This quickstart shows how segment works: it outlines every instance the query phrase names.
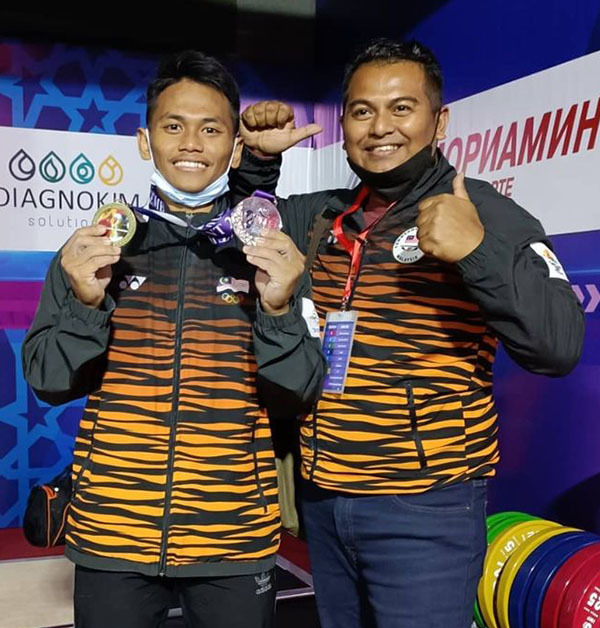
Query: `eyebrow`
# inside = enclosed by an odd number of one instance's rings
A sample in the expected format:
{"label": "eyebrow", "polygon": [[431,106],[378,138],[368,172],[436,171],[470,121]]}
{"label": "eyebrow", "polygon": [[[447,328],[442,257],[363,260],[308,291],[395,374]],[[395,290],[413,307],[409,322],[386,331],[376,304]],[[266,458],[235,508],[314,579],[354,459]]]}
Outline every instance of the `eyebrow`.
{"label": "eyebrow", "polygon": [[[387,104],[390,105],[396,104],[397,102],[404,101],[409,101],[414,103],[418,103],[420,101],[416,97],[408,96],[400,96],[388,102]],[[373,105],[371,101],[364,99],[359,98],[351,101],[345,106],[349,107],[353,107],[359,104],[366,105],[372,107]]]}
{"label": "eyebrow", "polygon": [[[183,116],[179,114],[168,112],[159,117],[162,119],[173,119],[182,122],[189,120],[189,117]],[[220,118],[216,117],[204,117],[199,120],[200,124],[211,123],[218,123],[223,124],[223,122]]]}

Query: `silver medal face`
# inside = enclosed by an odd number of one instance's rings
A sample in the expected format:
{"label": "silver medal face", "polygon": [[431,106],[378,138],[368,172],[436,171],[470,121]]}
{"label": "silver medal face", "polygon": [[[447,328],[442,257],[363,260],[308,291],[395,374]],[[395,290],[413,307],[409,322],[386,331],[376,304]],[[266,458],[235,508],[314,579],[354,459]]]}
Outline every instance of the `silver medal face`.
{"label": "silver medal face", "polygon": [[421,259],[424,255],[423,251],[420,250],[418,244],[419,244],[417,234],[418,228],[415,226],[403,232],[396,240],[393,246],[393,255],[396,260],[403,264],[411,264]]}
{"label": "silver medal face", "polygon": [[232,211],[231,218],[233,229],[236,235],[244,244],[254,246],[262,231],[266,229],[273,229],[280,230],[282,227],[281,217],[275,205],[268,200],[260,197],[253,196],[245,199],[238,203]]}

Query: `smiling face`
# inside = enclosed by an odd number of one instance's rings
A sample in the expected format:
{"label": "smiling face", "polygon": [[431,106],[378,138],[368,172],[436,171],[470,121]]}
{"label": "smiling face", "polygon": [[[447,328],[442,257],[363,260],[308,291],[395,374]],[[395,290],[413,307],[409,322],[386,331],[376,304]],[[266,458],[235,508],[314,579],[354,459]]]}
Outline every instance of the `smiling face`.
{"label": "smiling face", "polygon": [[411,61],[401,61],[389,63],[371,62],[358,67],[349,83],[342,121],[344,136],[344,147],[350,160],[371,172],[385,172],[402,164],[434,140],[444,139],[448,118],[448,111],[444,107],[438,112],[433,110],[427,91],[426,76],[421,64]]}
{"label": "smiling face", "polygon": [[[186,79],[182,79],[166,88],[159,94],[149,122],[149,131],[152,154],[156,167],[169,183],[179,190],[191,193],[199,192],[203,190],[225,172],[229,163],[236,138],[230,105],[225,95],[212,87]],[[143,159],[151,159],[145,130],[138,129],[138,148]]]}

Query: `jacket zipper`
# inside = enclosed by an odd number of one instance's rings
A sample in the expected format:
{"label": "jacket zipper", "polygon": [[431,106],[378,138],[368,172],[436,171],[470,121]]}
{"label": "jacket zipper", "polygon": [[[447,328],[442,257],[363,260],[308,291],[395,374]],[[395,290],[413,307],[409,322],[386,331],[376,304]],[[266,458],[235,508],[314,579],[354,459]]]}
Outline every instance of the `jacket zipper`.
{"label": "jacket zipper", "polygon": [[258,466],[258,459],[256,441],[256,422],[254,422],[252,430],[252,447],[254,467],[255,476],[255,480],[257,485],[260,500],[263,505],[264,511],[266,513],[268,509],[266,499],[263,488],[261,484]]}
{"label": "jacket zipper", "polygon": [[171,493],[176,430],[179,406],[178,396],[180,379],[181,363],[182,322],[185,299],[180,296],[184,294],[186,268],[187,246],[189,235],[189,228],[186,227],[184,247],[181,262],[177,293],[176,328],[174,359],[173,388],[173,397],[169,443],[165,498],[165,509],[163,519],[162,539],[159,566],[159,576],[165,576],[166,566]]}
{"label": "jacket zipper", "polygon": [[312,441],[313,445],[312,450],[313,456],[310,470],[309,475],[309,479],[312,480],[315,472],[316,467],[318,447],[317,446],[317,417],[318,401],[314,408],[312,417],[313,423],[313,437]]}
{"label": "jacket zipper", "polygon": [[412,385],[409,382],[406,386],[408,404],[411,426],[411,436],[415,444],[421,470],[427,467],[427,463],[423,446],[420,435],[417,428],[417,423],[416,410]]}

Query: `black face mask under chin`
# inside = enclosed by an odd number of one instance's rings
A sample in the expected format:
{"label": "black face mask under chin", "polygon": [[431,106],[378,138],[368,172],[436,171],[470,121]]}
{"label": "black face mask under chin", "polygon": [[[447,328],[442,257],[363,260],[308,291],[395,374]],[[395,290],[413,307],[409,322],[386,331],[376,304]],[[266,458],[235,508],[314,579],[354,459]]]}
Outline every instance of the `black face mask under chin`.
{"label": "black face mask under chin", "polygon": [[382,172],[373,172],[366,170],[347,157],[348,163],[353,172],[358,176],[362,183],[388,201],[397,201],[403,198],[421,178],[426,171],[434,165],[435,159],[430,143],[406,161],[393,169]]}

